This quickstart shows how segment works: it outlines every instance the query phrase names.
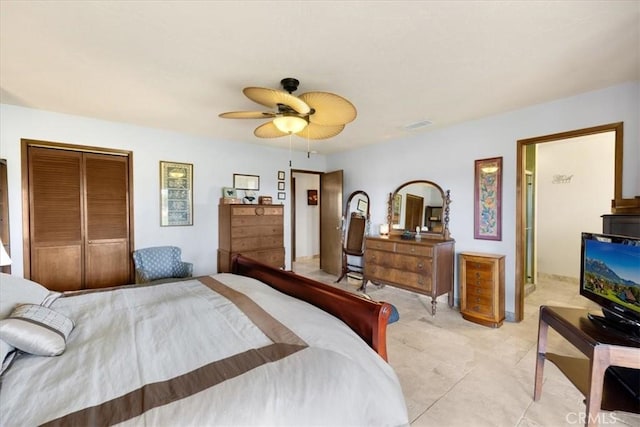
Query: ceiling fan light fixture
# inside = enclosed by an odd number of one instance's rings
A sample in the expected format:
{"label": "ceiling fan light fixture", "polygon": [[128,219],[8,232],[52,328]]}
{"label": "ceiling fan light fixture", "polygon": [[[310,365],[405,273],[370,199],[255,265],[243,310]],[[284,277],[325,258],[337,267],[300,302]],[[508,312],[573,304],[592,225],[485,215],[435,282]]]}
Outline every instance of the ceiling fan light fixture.
{"label": "ceiling fan light fixture", "polygon": [[299,132],[303,130],[307,125],[307,121],[303,118],[297,116],[289,115],[285,115],[277,117],[273,120],[273,124],[282,132],[288,134],[294,134]]}

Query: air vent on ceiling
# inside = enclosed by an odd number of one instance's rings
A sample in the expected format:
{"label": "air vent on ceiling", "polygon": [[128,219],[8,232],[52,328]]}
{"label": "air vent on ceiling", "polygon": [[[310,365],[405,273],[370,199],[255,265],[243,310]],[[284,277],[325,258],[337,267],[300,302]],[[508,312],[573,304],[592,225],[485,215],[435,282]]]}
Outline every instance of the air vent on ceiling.
{"label": "air vent on ceiling", "polygon": [[411,123],[403,126],[402,129],[406,130],[407,131],[416,131],[424,128],[432,124],[432,122],[428,120],[423,120],[417,122]]}

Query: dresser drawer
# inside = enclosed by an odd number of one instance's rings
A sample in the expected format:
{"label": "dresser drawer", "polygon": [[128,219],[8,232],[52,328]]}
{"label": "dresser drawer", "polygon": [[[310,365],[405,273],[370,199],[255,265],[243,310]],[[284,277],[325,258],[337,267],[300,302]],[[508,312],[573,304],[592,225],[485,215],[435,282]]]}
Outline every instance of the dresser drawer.
{"label": "dresser drawer", "polygon": [[239,206],[235,205],[237,206],[232,206],[231,215],[234,216],[282,216],[283,212],[282,207],[254,206],[249,205],[245,206]]}
{"label": "dresser drawer", "polygon": [[241,252],[242,255],[263,263],[274,266],[278,268],[284,268],[285,263],[284,258],[285,258],[284,249],[275,249],[255,251],[249,251]]}
{"label": "dresser drawer", "polygon": [[408,256],[400,254],[386,252],[382,251],[367,249],[365,252],[365,269],[367,265],[377,265],[383,267],[406,271],[414,273],[419,273],[425,275],[431,275],[432,269],[432,259],[430,258],[414,256]]}
{"label": "dresser drawer", "polygon": [[467,269],[471,271],[480,272],[492,272],[494,264],[493,262],[480,261],[474,260],[466,260],[465,263]]}
{"label": "dresser drawer", "polygon": [[231,219],[231,227],[247,227],[251,226],[274,225],[283,225],[283,220],[282,216],[233,216]]}
{"label": "dresser drawer", "polygon": [[247,227],[231,227],[231,235],[232,239],[249,237],[260,236],[283,236],[283,225],[273,224],[275,225],[245,226]]}
{"label": "dresser drawer", "polygon": [[366,272],[365,270],[366,278],[375,282],[376,280],[397,285],[405,288],[409,287],[421,292],[430,292],[432,288],[431,276],[401,270],[377,265],[366,265]]}
{"label": "dresser drawer", "polygon": [[486,286],[476,286],[472,284],[466,284],[466,293],[467,297],[478,296],[486,296],[490,299],[494,292],[493,286],[491,283]]}
{"label": "dresser drawer", "polygon": [[390,241],[379,240],[367,239],[366,242],[366,249],[380,250],[384,251],[393,252],[395,249],[395,243]]}
{"label": "dresser drawer", "polygon": [[492,288],[494,284],[494,277],[492,272],[483,272],[473,271],[467,270],[465,276],[466,284],[471,285],[488,288]]}
{"label": "dresser drawer", "polygon": [[231,251],[235,252],[253,250],[273,248],[278,248],[283,246],[283,237],[280,235],[275,235],[271,236],[258,236],[234,239],[231,243]]}
{"label": "dresser drawer", "polygon": [[426,246],[414,244],[409,244],[397,243],[395,252],[399,253],[404,254],[424,256],[431,257],[433,256],[433,248],[429,246]]}
{"label": "dresser drawer", "polygon": [[468,302],[464,311],[465,314],[478,314],[483,316],[492,317],[494,316],[493,308],[492,304],[482,304],[480,303]]}
{"label": "dresser drawer", "polygon": [[472,292],[471,293],[469,289],[466,295],[466,304],[467,308],[472,305],[478,304],[490,306],[493,304],[493,296],[489,294],[485,291],[484,293],[482,292],[478,293]]}

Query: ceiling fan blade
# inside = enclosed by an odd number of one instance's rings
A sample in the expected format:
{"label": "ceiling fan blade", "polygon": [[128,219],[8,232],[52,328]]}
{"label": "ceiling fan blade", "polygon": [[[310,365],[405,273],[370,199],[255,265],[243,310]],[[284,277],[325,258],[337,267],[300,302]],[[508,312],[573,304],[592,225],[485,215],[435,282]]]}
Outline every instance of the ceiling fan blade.
{"label": "ceiling fan blade", "polygon": [[242,119],[261,119],[272,118],[276,117],[276,114],[271,112],[236,111],[234,112],[228,112],[219,114],[219,117],[223,118]]}
{"label": "ceiling fan blade", "polygon": [[314,140],[330,138],[339,134],[345,128],[345,124],[329,126],[324,126],[312,123],[309,123],[307,127],[301,131],[295,134],[298,136],[305,139],[314,139]]}
{"label": "ceiling fan blade", "polygon": [[338,95],[327,92],[310,92],[299,95],[301,99],[312,108],[316,111],[309,116],[309,121],[315,124],[327,126],[339,125],[348,123],[354,120],[357,115],[356,109],[352,103],[346,99]]}
{"label": "ceiling fan blade", "polygon": [[287,133],[282,132],[276,127],[272,121],[271,121],[257,127],[254,131],[254,135],[261,138],[276,138],[288,135]]}
{"label": "ceiling fan blade", "polygon": [[310,107],[303,101],[299,98],[286,92],[278,90],[256,87],[248,87],[243,89],[243,93],[250,99],[255,102],[268,107],[276,109],[278,108],[278,104],[283,104],[288,106],[300,114],[307,115],[310,111]]}

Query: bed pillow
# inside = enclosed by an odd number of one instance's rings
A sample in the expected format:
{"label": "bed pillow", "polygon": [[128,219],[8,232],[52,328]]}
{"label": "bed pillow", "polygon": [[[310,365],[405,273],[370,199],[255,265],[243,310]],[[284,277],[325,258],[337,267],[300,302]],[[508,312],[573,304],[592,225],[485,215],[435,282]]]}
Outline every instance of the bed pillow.
{"label": "bed pillow", "polygon": [[0,319],[6,318],[18,304],[42,304],[46,306],[52,302],[52,298],[46,297],[61,295],[56,292],[51,292],[43,286],[35,282],[16,276],[0,273]]}
{"label": "bed pillow", "polygon": [[55,356],[61,354],[66,349],[66,340],[74,326],[73,322],[65,316],[46,307],[34,304],[19,304],[11,313],[8,318],[0,320],[0,339],[22,351],[39,356]]}
{"label": "bed pillow", "polygon": [[0,339],[0,375],[7,369],[10,364],[12,359],[15,354],[15,348],[4,341],[4,340]]}

